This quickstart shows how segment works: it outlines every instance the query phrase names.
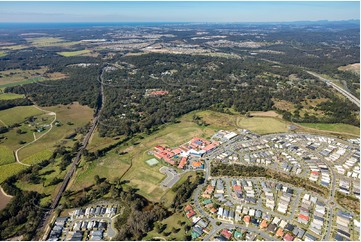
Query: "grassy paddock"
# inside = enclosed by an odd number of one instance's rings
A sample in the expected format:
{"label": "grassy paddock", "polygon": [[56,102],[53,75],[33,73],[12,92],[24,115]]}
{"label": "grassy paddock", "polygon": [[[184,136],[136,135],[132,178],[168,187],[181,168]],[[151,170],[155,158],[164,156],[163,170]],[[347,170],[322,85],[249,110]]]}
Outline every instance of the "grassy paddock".
{"label": "grassy paddock", "polygon": [[277,118],[269,117],[254,117],[248,118],[242,117],[237,120],[238,127],[246,129],[255,132],[259,134],[265,134],[274,133],[287,132],[288,130],[288,124],[287,122]]}
{"label": "grassy paddock", "polygon": [[16,107],[0,111],[0,119],[7,125],[12,125],[16,123],[22,123],[27,117],[39,115],[44,113],[43,111],[39,110],[32,106],[20,106]]}
{"label": "grassy paddock", "polygon": [[1,165],[0,168],[1,172],[0,173],[0,183],[1,183],[9,177],[16,174],[22,170],[26,168],[26,167],[18,163],[10,163],[12,164]]}
{"label": "grassy paddock", "polygon": [[339,123],[334,124],[322,123],[300,123],[300,125],[305,127],[310,128],[321,130],[337,132],[354,134],[355,135],[359,136],[360,134],[360,128],[352,125]]}
{"label": "grassy paddock", "polygon": [[3,165],[8,164],[14,162],[15,162],[15,158],[13,154],[12,150],[4,146],[0,146],[0,168],[2,164]]}
{"label": "grassy paddock", "polygon": [[78,51],[61,52],[58,52],[56,53],[65,57],[69,57],[81,55],[86,54],[91,52],[91,50],[80,50]]}
{"label": "grassy paddock", "polygon": [[0,100],[10,100],[15,99],[24,98],[24,95],[23,94],[7,93],[1,93],[0,96]]}

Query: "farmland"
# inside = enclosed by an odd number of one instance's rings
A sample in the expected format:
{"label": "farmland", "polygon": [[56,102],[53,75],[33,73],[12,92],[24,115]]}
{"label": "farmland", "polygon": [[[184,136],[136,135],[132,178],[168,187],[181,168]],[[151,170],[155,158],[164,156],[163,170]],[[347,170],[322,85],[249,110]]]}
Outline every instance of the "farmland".
{"label": "farmland", "polygon": [[54,46],[67,47],[78,44],[80,43],[76,41],[74,42],[68,42],[65,40],[61,38],[53,37],[41,37],[39,38],[29,38],[25,39],[33,46],[36,47],[49,47]]}
{"label": "farmland", "polygon": [[86,49],[84,50],[75,51],[63,52],[58,52],[56,53],[65,57],[69,57],[81,55],[87,54],[91,52],[91,51]]}
{"label": "farmland", "polygon": [[25,96],[21,94],[9,93],[0,93],[0,100],[10,100],[15,99],[22,98]]}
{"label": "farmland", "polygon": [[57,72],[53,73],[44,73],[48,70],[46,67],[42,67],[42,68],[34,70],[26,70],[14,69],[0,72],[0,88],[10,87],[20,85],[36,82],[47,80],[57,80],[65,77],[65,75],[61,73]]}
{"label": "farmland", "polygon": [[0,51],[0,57],[3,57],[7,55],[7,53],[3,51]]}
{"label": "farmland", "polygon": [[[88,107],[75,103],[70,105],[61,105],[43,108],[44,110],[54,112],[57,114],[56,119],[59,123],[59,126],[54,126],[50,132],[32,144],[29,145],[19,151],[19,158],[23,163],[30,164],[34,164],[50,157],[55,146],[60,144],[71,147],[73,145],[74,141],[70,139],[64,139],[69,135],[73,133],[75,129],[85,126],[92,119],[93,110]],[[34,140],[34,136],[37,137],[50,128],[45,126],[45,130],[39,133],[33,133],[33,124],[29,123],[25,125],[24,120],[30,116],[34,116],[38,124],[47,125],[53,120],[53,116],[31,106],[23,107],[21,106],[1,111],[0,112],[0,118],[5,124],[10,125],[17,123],[22,124],[19,128],[22,132],[21,134],[17,132],[17,129],[13,129],[1,135],[5,138],[1,140],[0,148],[7,151],[8,155],[1,159],[1,164],[8,164],[0,167],[2,169],[13,169],[15,173],[20,170],[19,166],[24,168],[26,167],[14,162],[15,160],[11,153],[22,146],[21,142],[25,142],[28,143]],[[13,172],[3,173],[3,179],[13,174]]]}

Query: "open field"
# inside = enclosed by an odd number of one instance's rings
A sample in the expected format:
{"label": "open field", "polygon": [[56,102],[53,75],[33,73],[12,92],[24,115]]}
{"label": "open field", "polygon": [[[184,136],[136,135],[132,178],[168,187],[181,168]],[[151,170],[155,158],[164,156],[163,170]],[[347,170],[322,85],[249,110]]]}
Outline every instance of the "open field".
{"label": "open field", "polygon": [[338,68],[339,70],[346,71],[350,71],[355,73],[359,75],[360,75],[360,63],[354,63],[356,64],[351,64],[346,66],[342,66]]}
{"label": "open field", "polygon": [[10,100],[14,99],[23,98],[24,96],[23,94],[7,93],[0,93],[0,100]]}
{"label": "open field", "polygon": [[85,49],[85,50],[74,51],[64,52],[58,52],[56,53],[65,57],[70,57],[74,56],[83,55],[91,52],[91,50],[89,50]]}
{"label": "open field", "polygon": [[336,124],[318,123],[300,123],[300,125],[306,127],[316,129],[329,131],[340,132],[348,133],[356,135],[360,135],[360,128],[352,125],[338,123]]}
{"label": "open field", "polygon": [[[86,106],[83,106],[77,103],[70,105],[61,105],[43,108],[45,110],[55,112],[57,115],[57,120],[61,123],[61,127],[54,126],[52,130],[49,133],[33,144],[26,147],[19,152],[19,156],[21,160],[26,158],[32,155],[37,154],[42,157],[42,153],[46,150],[53,150],[54,146],[58,144],[67,144],[65,137],[74,132],[75,129],[83,126],[87,124],[92,119],[93,111],[92,109]],[[73,143],[71,140],[69,144],[70,147]],[[73,123],[72,125],[66,124],[69,122]],[[27,159],[25,163],[30,163]]]}
{"label": "open field", "polygon": [[287,132],[288,130],[288,123],[282,120],[277,118],[263,117],[254,117],[248,118],[242,117],[237,120],[238,127],[250,130],[259,134],[267,134],[272,133]]}
{"label": "open field", "polygon": [[16,174],[25,168],[27,168],[18,163],[10,163],[12,164],[1,165],[0,168],[1,172],[0,173],[0,183],[1,183],[6,179],[11,176]]}
{"label": "open field", "polygon": [[11,150],[8,148],[4,146],[0,146],[0,166],[3,165],[8,164],[14,162],[15,162],[15,158],[13,154],[12,150]]}
{"label": "open field", "polygon": [[102,149],[116,143],[125,138],[125,136],[121,136],[112,138],[108,137],[100,137],[97,129],[95,131],[91,137],[89,143],[87,147],[88,150],[94,152],[94,151]]}
{"label": "open field", "polygon": [[34,70],[28,70],[14,69],[0,72],[0,88],[2,88],[20,85],[47,80],[57,80],[65,77],[67,76],[62,73],[57,72],[53,73],[44,73],[48,70],[46,67],[42,67],[42,68]]}
{"label": "open field", "polygon": [[[93,110],[88,107],[75,103],[71,105],[61,105],[43,108],[46,110],[56,112],[58,121],[60,122],[60,127],[54,126],[52,130],[47,134],[32,144],[19,151],[19,157],[22,162],[29,164],[34,164],[50,157],[55,146],[59,144],[70,147],[73,145],[74,141],[65,139],[65,137],[73,133],[76,128],[84,127],[93,117]],[[35,116],[44,123],[50,123],[53,119],[54,116],[50,116],[32,106],[26,107],[17,107],[6,110],[0,111],[0,118],[5,117],[5,122],[14,123],[22,123],[26,117]],[[0,148],[6,149],[11,151],[11,153],[23,145],[18,142],[23,141],[28,143],[34,140],[34,138],[31,125],[23,124],[18,128],[25,132],[23,134],[19,134],[15,131],[18,129],[13,129],[1,135],[5,137],[0,144]],[[11,165],[17,168],[16,172],[27,167],[17,163],[11,163]],[[5,164],[15,161],[13,156],[6,158],[8,159],[0,161]],[[6,174],[2,172],[3,179],[4,179],[15,173]],[[36,133],[37,137],[43,133]],[[3,116],[4,112],[5,113],[10,115]],[[0,166],[1,172],[4,166]],[[14,166],[15,164],[19,166]]]}
{"label": "open field", "polygon": [[14,124],[17,123],[22,123],[27,117],[39,115],[44,113],[44,112],[37,109],[33,106],[20,106],[16,107],[0,111],[0,120],[2,120],[5,124],[9,126]]}
{"label": "open field", "polygon": [[75,45],[81,43],[77,41],[69,42],[67,42],[67,41],[61,38],[51,37],[40,37],[38,38],[29,38],[25,39],[33,46],[38,47],[45,47],[56,46],[65,47]]}
{"label": "open field", "polygon": [[13,45],[11,46],[1,46],[0,49],[5,50],[19,50],[27,48],[29,48],[28,46],[24,45]]}
{"label": "open field", "polygon": [[3,51],[0,51],[0,57],[3,57],[7,55],[7,53]]}

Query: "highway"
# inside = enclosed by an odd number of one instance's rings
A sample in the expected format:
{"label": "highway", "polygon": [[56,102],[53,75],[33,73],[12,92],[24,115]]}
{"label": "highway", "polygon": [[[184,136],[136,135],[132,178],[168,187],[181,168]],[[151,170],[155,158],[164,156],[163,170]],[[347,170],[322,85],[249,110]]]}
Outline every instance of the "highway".
{"label": "highway", "polygon": [[336,84],[329,80],[315,73],[308,71],[307,72],[307,73],[312,75],[323,81],[328,85],[331,86],[343,95],[348,99],[359,107],[360,107],[360,100],[344,89],[336,85]]}
{"label": "highway", "polygon": [[76,170],[78,164],[79,164],[83,151],[87,146],[91,136],[97,126],[101,112],[103,108],[103,104],[105,103],[104,90],[102,79],[105,67],[103,67],[100,74],[99,73],[98,79],[101,84],[99,94],[98,104],[90,127],[82,142],[82,146],[79,149],[76,156],[71,165],[70,169],[69,169],[57,194],[52,203],[49,211],[45,212],[41,222],[39,226],[40,231],[44,231],[43,235],[42,240],[46,240],[48,233],[50,229],[48,225],[50,224],[51,216],[53,212],[58,205],[61,198],[69,182]]}

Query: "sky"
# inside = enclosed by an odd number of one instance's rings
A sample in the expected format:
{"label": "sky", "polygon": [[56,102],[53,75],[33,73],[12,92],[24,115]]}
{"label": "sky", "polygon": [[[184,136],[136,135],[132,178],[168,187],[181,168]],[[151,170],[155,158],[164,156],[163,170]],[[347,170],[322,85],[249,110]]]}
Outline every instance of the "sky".
{"label": "sky", "polygon": [[194,2],[4,2],[0,1],[0,23],[11,22],[91,22],[279,22],[296,21],[339,20],[360,19],[360,1],[354,1],[350,2],[340,1],[327,2],[323,1],[319,2],[314,1],[302,2],[274,2],[270,1],[264,2]]}

